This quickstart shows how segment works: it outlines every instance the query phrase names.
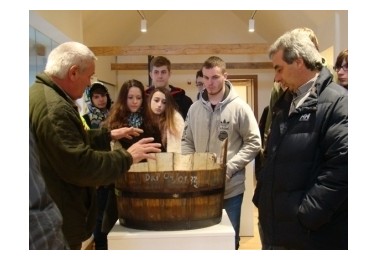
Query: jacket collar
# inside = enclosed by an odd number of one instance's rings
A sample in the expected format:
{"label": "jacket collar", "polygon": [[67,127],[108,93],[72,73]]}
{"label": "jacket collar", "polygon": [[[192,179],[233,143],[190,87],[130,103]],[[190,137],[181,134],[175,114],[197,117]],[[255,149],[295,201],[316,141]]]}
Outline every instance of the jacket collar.
{"label": "jacket collar", "polygon": [[58,95],[65,99],[68,102],[77,110],[78,110],[78,108],[75,102],[58,86],[46,73],[42,72],[36,76],[37,80],[37,83],[40,83],[46,86],[47,87],[52,88],[56,93],[57,91]]}

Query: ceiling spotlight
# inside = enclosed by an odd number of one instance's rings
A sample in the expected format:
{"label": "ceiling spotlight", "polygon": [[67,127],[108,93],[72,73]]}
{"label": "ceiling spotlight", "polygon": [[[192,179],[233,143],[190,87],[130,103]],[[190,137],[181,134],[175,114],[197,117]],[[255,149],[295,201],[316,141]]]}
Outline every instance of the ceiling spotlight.
{"label": "ceiling spotlight", "polygon": [[249,32],[254,32],[255,30],[255,20],[251,18],[250,20],[249,18]]}
{"label": "ceiling spotlight", "polygon": [[255,22],[254,17],[257,11],[256,9],[249,20],[249,32],[254,32],[255,30]]}
{"label": "ceiling spotlight", "polygon": [[147,21],[145,16],[142,11],[138,10],[137,11],[141,17],[142,18],[141,23],[141,32],[147,32]]}
{"label": "ceiling spotlight", "polygon": [[141,32],[147,32],[147,20],[143,19],[141,21]]}

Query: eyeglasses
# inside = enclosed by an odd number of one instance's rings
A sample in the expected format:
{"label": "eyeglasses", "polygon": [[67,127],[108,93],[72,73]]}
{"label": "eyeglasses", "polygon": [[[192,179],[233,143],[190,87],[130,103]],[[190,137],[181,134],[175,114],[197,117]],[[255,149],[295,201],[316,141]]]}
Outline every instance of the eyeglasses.
{"label": "eyeglasses", "polygon": [[335,66],[333,67],[334,71],[339,72],[342,68],[344,72],[348,72],[348,64],[344,64],[346,65],[343,65],[339,67]]}

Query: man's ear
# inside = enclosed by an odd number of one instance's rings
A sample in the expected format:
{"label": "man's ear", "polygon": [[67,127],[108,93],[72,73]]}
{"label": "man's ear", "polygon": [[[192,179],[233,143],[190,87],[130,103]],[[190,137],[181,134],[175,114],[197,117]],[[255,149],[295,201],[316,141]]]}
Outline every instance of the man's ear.
{"label": "man's ear", "polygon": [[303,59],[301,58],[297,58],[295,61],[298,67],[300,68],[305,67],[305,64]]}
{"label": "man's ear", "polygon": [[68,76],[72,81],[76,79],[79,75],[79,67],[78,65],[74,65],[70,67],[68,71]]}
{"label": "man's ear", "polygon": [[228,73],[226,72],[223,74],[225,79],[227,79]]}

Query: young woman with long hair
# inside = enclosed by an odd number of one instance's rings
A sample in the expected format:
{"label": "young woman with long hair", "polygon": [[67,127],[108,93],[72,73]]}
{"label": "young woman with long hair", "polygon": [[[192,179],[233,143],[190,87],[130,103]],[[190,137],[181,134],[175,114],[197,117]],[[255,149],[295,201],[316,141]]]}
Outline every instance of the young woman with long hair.
{"label": "young woman with long hair", "polygon": [[154,125],[158,124],[161,135],[161,143],[167,152],[174,152],[181,153],[181,140],[184,127],[184,120],[180,114],[177,109],[177,105],[170,92],[168,89],[161,87],[157,87],[149,94],[148,101],[148,109],[149,117],[152,118]]}
{"label": "young woman with long hair", "polygon": [[131,145],[144,137],[154,137],[156,142],[160,142],[160,134],[157,125],[154,125],[151,116],[148,112],[147,106],[148,106],[143,84],[137,80],[133,79],[125,82],[121,88],[117,100],[113,105],[105,124],[110,129],[116,129],[122,127],[132,127],[144,129],[144,133],[137,137],[130,139],[120,139],[119,142],[123,148],[127,149]]}

